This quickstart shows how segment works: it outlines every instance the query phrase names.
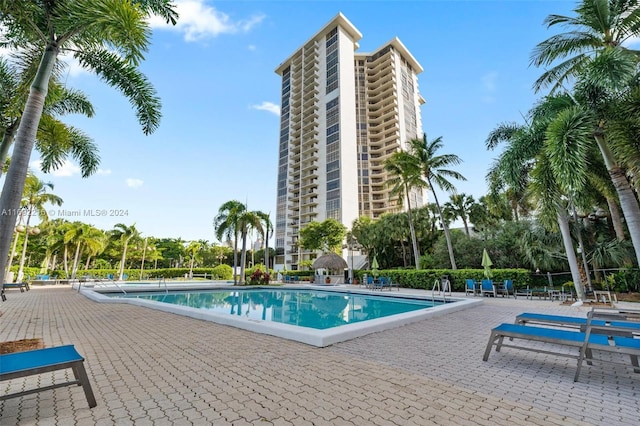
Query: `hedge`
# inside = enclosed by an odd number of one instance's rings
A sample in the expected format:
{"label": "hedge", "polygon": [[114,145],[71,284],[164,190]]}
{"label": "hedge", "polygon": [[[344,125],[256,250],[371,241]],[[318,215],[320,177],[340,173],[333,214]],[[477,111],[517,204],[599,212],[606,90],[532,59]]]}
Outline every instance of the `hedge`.
{"label": "hedge", "polygon": [[[394,269],[392,270],[378,270],[375,275],[379,277],[383,276],[391,278],[392,282],[398,283],[399,287],[429,290],[433,288],[436,281],[440,281],[444,276],[448,277],[452,291],[461,292],[465,292],[465,279],[472,279],[478,282],[484,278],[484,269],[461,269],[457,270],[441,269],[417,270],[402,270]],[[492,279],[495,282],[501,282],[506,279],[512,279],[516,288],[525,287],[530,284],[531,278],[531,274],[529,270],[525,269],[491,269]],[[370,276],[374,275],[372,271],[359,270],[354,272],[357,279],[362,283],[364,274]]]}

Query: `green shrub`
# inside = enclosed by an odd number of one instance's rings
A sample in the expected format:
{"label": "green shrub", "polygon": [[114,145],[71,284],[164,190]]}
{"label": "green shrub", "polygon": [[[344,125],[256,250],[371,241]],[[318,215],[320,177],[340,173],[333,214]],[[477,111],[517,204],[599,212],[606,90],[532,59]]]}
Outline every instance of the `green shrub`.
{"label": "green shrub", "polygon": [[[436,282],[447,276],[451,285],[452,291],[460,292],[464,292],[466,279],[472,279],[476,281],[481,281],[484,277],[484,269],[461,269],[457,270],[443,269],[407,270],[394,269],[392,270],[380,270],[376,272],[378,277],[384,276],[391,278],[392,282],[398,283],[400,287],[431,290]],[[491,269],[493,282],[501,282],[506,279],[512,279],[516,288],[525,287],[530,284],[531,273],[525,269]],[[360,270],[354,272],[359,281],[363,283],[363,275],[373,276],[372,271]]]}
{"label": "green shrub", "polygon": [[636,292],[640,291],[640,270],[636,269],[622,269],[612,274],[609,274],[606,279],[609,289],[618,292]]}
{"label": "green shrub", "polygon": [[212,272],[214,279],[223,280],[232,280],[233,278],[233,271],[232,267],[226,264],[220,264],[213,268]]}

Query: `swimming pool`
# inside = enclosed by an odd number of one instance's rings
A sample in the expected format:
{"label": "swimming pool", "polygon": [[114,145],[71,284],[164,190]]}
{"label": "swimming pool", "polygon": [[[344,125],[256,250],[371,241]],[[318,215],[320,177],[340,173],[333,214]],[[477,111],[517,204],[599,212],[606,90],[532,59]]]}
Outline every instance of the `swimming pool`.
{"label": "swimming pool", "polygon": [[399,293],[375,293],[333,288],[332,289],[303,287],[255,288],[248,289],[227,286],[218,288],[159,291],[144,291],[138,287],[135,292],[105,291],[101,289],[83,289],[82,293],[96,301],[108,303],[128,303],[232,326],[260,333],[272,335],[321,347],[367,334],[392,328],[448,312],[467,308],[481,302],[467,299],[434,299]]}
{"label": "swimming pool", "polygon": [[354,323],[438,306],[446,302],[411,298],[387,297],[376,295],[315,290],[273,289],[225,289],[226,290],[185,291],[169,293],[145,293],[113,294],[109,297],[141,299],[200,309],[221,314],[241,316],[254,320],[269,321],[292,325],[317,329],[328,329]]}

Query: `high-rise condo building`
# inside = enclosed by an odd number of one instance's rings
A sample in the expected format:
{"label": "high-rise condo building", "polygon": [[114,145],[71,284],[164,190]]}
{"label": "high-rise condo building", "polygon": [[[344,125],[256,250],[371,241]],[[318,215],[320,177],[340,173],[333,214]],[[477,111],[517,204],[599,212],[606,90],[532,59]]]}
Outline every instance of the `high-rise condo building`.
{"label": "high-rise condo building", "polygon": [[[422,135],[420,105],[425,103],[418,90],[417,74],[422,73],[422,67],[397,37],[370,53],[357,53],[361,33],[340,13],[307,41],[276,69],[282,80],[275,245],[276,251],[275,268],[298,269],[301,261],[315,259],[315,253],[305,251],[297,244],[299,231],[311,222],[334,218],[350,229],[354,220],[363,215],[376,219],[385,213],[401,211],[407,202],[391,199],[388,176],[384,169],[384,161],[395,152],[403,149],[407,141]],[[423,205],[423,192],[412,194],[411,207]]]}

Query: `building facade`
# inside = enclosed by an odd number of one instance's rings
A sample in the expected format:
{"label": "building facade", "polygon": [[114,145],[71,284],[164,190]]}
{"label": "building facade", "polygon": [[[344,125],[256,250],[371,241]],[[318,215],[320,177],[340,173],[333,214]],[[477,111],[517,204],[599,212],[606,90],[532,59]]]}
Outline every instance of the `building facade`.
{"label": "building facade", "polygon": [[[391,198],[383,162],[395,152],[404,148],[407,140],[422,136],[420,106],[424,101],[418,91],[417,76],[423,69],[398,38],[394,38],[373,53],[357,53],[358,43],[362,35],[342,14],[338,14],[275,70],[281,77],[281,112],[277,190],[277,208],[275,229],[276,269],[298,270],[301,261],[314,259],[316,253],[306,251],[298,246],[298,232],[310,222],[334,218],[349,228],[360,215],[378,219],[383,213],[400,211],[407,204]],[[422,192],[412,194],[411,207],[423,205],[424,201]]]}

